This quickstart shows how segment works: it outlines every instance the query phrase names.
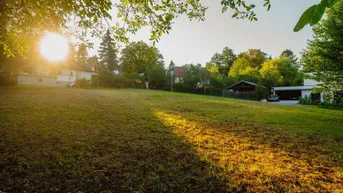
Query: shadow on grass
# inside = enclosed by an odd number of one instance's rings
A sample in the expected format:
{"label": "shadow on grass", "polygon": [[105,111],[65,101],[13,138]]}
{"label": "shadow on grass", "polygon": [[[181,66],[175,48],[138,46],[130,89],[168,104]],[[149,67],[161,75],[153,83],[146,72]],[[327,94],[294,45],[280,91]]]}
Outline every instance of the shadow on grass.
{"label": "shadow on grass", "polygon": [[[0,125],[0,191],[9,192],[115,192],[225,192],[229,190],[228,184],[217,176],[218,168],[208,164],[205,160],[201,160],[189,143],[177,136],[147,109],[133,103],[122,105],[125,100],[113,99],[108,96],[98,96],[94,99],[74,99],[72,95],[63,97],[63,101],[56,96],[56,101],[50,99],[57,93],[52,93],[45,101],[40,94],[19,105],[0,103],[5,108],[1,108],[0,122],[4,124]],[[102,102],[103,97],[108,97],[108,102]],[[39,101],[39,104],[29,105],[34,101]],[[113,103],[117,104],[115,109]]]}
{"label": "shadow on grass", "polygon": [[199,156],[209,164],[220,169],[217,175],[221,178],[229,183],[234,190],[239,190],[253,192],[339,192],[343,191],[343,170],[342,153],[335,143],[316,136],[305,137],[283,134],[280,130],[268,128],[260,128],[252,125],[235,122],[220,124],[202,121],[191,116],[186,116],[192,113],[180,113],[173,111],[166,112],[160,109],[155,109],[155,116],[157,117],[176,134],[188,141],[196,151]]}

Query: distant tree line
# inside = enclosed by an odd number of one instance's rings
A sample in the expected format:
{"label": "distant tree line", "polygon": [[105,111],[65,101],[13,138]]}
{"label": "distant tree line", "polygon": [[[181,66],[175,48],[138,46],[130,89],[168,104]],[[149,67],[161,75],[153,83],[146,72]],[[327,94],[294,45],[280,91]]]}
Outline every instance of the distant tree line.
{"label": "distant tree line", "polygon": [[[174,70],[176,65],[172,60],[167,66],[164,61],[163,56],[157,48],[149,45],[142,41],[128,43],[120,52],[120,58],[116,57],[119,52],[114,41],[111,38],[108,31],[105,36],[99,50],[99,61],[96,68],[99,73],[98,80],[94,82],[94,86],[122,88],[126,87],[145,88],[145,82],[149,82],[149,88],[154,89],[171,90],[179,92],[185,92],[217,95],[221,95],[223,89],[240,80],[244,80],[253,82],[265,87],[269,91],[272,87],[279,86],[286,86],[301,85],[303,80],[303,76],[300,70],[300,66],[297,58],[291,50],[284,50],[279,57],[273,59],[267,54],[259,49],[250,49],[244,53],[235,54],[233,49],[226,47],[219,53],[215,53],[211,59],[203,66],[200,64],[186,64],[177,66],[183,66],[182,78],[179,82],[175,82]],[[107,51],[112,48],[115,51]]]}

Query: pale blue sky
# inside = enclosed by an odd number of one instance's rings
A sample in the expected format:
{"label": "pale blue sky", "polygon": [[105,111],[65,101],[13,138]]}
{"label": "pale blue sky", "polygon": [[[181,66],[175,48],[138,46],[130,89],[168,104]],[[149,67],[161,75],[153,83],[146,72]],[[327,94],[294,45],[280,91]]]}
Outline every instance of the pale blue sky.
{"label": "pale blue sky", "polygon": [[[319,0],[272,0],[272,9],[268,12],[262,5],[264,0],[255,0],[249,2],[256,2],[257,6],[255,10],[259,19],[257,22],[251,22],[247,20],[239,20],[231,18],[232,12],[230,9],[227,13],[222,14],[220,0],[204,0],[203,3],[209,7],[206,14],[206,20],[202,22],[194,21],[189,21],[188,17],[182,16],[175,20],[172,31],[168,34],[164,35],[160,41],[156,46],[164,56],[166,66],[172,60],[179,66],[188,63],[200,63],[203,65],[212,57],[215,52],[220,52],[226,46],[234,50],[237,54],[252,48],[259,48],[276,58],[285,49],[289,49],[293,50],[295,54],[299,55],[300,51],[305,48],[307,40],[312,38],[312,32],[311,27],[307,26],[302,31],[295,33],[293,29],[300,16],[308,7],[319,2]],[[149,30],[143,29],[131,39],[137,41],[142,40],[150,44],[149,37]],[[95,54],[100,41],[95,39],[95,49],[91,50],[91,54]]]}

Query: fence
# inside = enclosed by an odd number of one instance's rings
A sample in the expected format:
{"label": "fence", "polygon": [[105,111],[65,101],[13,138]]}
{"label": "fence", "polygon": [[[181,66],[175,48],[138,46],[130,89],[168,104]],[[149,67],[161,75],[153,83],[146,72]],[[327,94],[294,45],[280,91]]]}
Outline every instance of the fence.
{"label": "fence", "polygon": [[228,90],[224,90],[223,92],[223,96],[235,98],[247,99],[258,100],[258,97],[256,91],[252,91],[240,92],[236,92]]}
{"label": "fence", "polygon": [[18,85],[35,86],[54,87],[66,87],[67,82],[59,82],[56,77],[46,77],[27,75],[21,75],[21,74],[17,76],[18,78]]}

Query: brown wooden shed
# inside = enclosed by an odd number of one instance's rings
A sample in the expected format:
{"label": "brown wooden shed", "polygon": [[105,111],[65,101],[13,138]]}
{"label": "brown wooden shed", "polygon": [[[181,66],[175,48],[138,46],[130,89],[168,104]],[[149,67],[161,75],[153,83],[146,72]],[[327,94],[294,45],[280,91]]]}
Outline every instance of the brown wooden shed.
{"label": "brown wooden shed", "polygon": [[252,82],[242,80],[228,87],[223,90],[223,96],[233,97],[235,98],[252,99],[256,99],[256,94],[257,84]]}

